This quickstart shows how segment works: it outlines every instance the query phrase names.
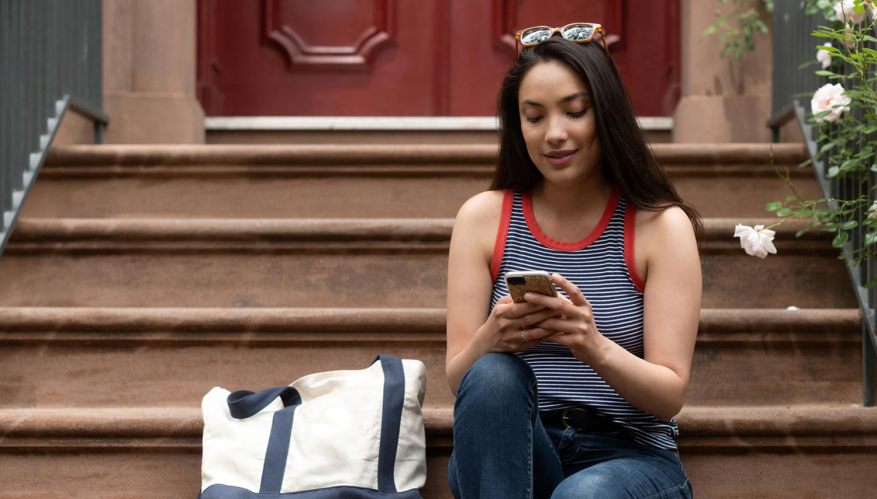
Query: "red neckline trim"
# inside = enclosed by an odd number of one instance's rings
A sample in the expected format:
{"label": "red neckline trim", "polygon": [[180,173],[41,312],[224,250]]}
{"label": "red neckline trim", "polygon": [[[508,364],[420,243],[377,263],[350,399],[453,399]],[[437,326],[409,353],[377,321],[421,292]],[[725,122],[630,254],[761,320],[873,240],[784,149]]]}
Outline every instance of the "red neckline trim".
{"label": "red neckline trim", "polygon": [[533,212],[531,193],[524,193],[522,197],[522,207],[526,223],[536,239],[544,245],[550,248],[565,251],[574,251],[582,249],[588,246],[600,237],[608,225],[611,219],[621,195],[614,189],[598,224],[591,232],[582,239],[571,242],[567,242],[556,240],[548,236],[541,230]]}

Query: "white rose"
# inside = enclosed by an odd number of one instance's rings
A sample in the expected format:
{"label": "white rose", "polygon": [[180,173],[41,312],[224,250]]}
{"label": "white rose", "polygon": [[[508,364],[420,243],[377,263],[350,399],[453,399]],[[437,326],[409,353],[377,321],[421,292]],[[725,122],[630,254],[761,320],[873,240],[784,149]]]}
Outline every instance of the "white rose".
{"label": "white rose", "polygon": [[[816,54],[816,58],[821,64],[823,69],[828,68],[831,64],[831,59],[832,59],[831,55],[828,51],[823,49],[819,49]],[[831,47],[830,42],[823,45],[827,47]]]}
{"label": "white rose", "polygon": [[877,219],[877,200],[875,200],[869,208],[868,211],[868,218],[873,219]]}
{"label": "white rose", "polygon": [[854,12],[854,0],[842,0],[834,5],[835,14],[838,20],[849,23],[858,24],[864,21],[865,17],[864,13]]}
{"label": "white rose", "polygon": [[831,112],[827,115],[816,120],[820,123],[824,121],[834,122],[844,112],[849,111],[849,107],[851,100],[845,93],[844,88],[839,84],[825,84],[815,92],[811,101],[811,110],[813,114],[817,114],[827,111]]}
{"label": "white rose", "polygon": [[755,256],[763,259],[769,254],[777,254],[776,248],[772,242],[775,235],[775,231],[767,229],[762,225],[756,225],[754,228],[740,224],[736,224],[734,237],[740,237],[741,246],[748,255]]}

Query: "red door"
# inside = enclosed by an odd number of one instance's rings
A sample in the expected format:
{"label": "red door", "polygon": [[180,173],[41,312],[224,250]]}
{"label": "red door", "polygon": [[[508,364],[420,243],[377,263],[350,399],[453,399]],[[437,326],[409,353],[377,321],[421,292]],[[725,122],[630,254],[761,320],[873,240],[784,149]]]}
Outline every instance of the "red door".
{"label": "red door", "polygon": [[257,0],[199,0],[198,94],[208,116],[294,115],[382,115],[389,116],[494,115],[499,83],[515,56],[512,32],[524,27],[541,24],[557,26],[576,21],[601,22],[609,33],[610,51],[621,73],[639,116],[666,116],[672,113],[679,96],[679,0]]}

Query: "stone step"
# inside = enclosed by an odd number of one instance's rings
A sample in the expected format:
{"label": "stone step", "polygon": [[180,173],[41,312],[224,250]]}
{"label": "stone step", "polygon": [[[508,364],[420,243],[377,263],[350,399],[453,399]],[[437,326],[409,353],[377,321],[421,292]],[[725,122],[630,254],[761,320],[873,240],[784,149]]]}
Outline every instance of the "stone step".
{"label": "stone step", "polygon": [[[234,390],[284,385],[310,372],[365,367],[381,352],[422,360],[428,368],[427,406],[450,406],[454,402],[445,380],[445,309],[337,309],[85,308],[12,308],[0,308],[0,407],[102,407],[118,405],[120,393],[124,393],[126,406],[189,406],[216,384]],[[858,309],[755,310],[703,309],[687,401],[698,406],[823,403],[854,403],[861,400],[861,322]]]}
{"label": "stone step", "polygon": [[[495,116],[441,117],[396,117],[376,116],[354,117],[292,117],[256,116],[252,117],[208,117],[204,119],[205,139],[208,144],[474,144],[496,144],[498,140],[497,122]],[[637,121],[647,141],[651,143],[672,142],[672,117],[638,117]]]}
{"label": "stone step", "polygon": [[[0,263],[0,306],[195,307],[433,307],[445,304],[448,241],[452,226],[452,219],[338,220],[234,220],[188,219],[177,220],[21,219]],[[746,255],[732,236],[736,219],[707,219],[702,255],[704,274],[704,307],[709,308],[846,308],[856,305],[843,265],[825,237],[813,233],[797,239],[793,233],[802,226],[793,222],[779,227],[777,244],[783,257],[760,260]]]}
{"label": "stone step", "polygon": [[[176,217],[225,218],[332,218],[365,217],[398,218],[453,217],[466,198],[489,188],[497,147],[488,145],[421,146],[316,145],[310,146],[66,146],[54,149],[23,209],[26,217],[131,218],[172,218]],[[655,144],[652,148],[683,196],[708,217],[765,216],[764,203],[791,195],[788,185],[775,173],[778,168],[787,168],[797,189],[807,197],[822,197],[812,171],[795,166],[806,158],[803,146],[792,144],[775,144],[772,157],[770,144],[719,145]]]}
{"label": "stone step", "polygon": [[[193,497],[200,488],[201,413],[194,405],[182,408],[102,408],[0,409],[0,478],[4,484],[4,497]],[[867,497],[873,494],[873,471],[877,466],[877,410],[857,406],[804,405],[798,406],[734,407],[687,407],[678,419],[681,431],[679,446],[685,467],[698,497]],[[428,481],[423,491],[425,499],[449,498],[446,477],[447,462],[452,446],[452,416],[449,408],[423,410],[427,434]]]}

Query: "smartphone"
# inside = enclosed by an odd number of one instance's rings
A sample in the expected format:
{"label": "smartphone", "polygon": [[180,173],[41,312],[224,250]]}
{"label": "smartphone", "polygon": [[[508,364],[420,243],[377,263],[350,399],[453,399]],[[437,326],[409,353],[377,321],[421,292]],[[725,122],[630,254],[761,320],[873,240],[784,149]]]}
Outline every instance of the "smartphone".
{"label": "smartphone", "polygon": [[505,279],[510,295],[515,303],[521,303],[525,301],[524,298],[525,293],[530,292],[538,293],[549,296],[558,296],[555,288],[550,279],[550,274],[543,271],[517,271],[505,273]]}

